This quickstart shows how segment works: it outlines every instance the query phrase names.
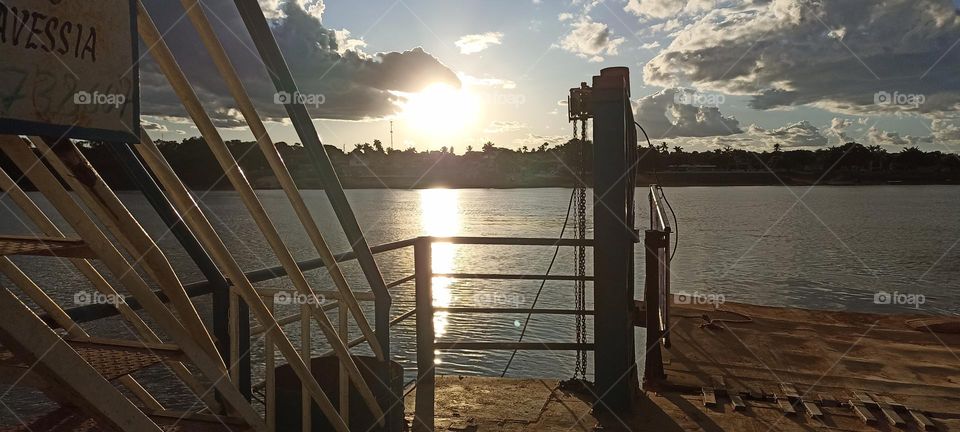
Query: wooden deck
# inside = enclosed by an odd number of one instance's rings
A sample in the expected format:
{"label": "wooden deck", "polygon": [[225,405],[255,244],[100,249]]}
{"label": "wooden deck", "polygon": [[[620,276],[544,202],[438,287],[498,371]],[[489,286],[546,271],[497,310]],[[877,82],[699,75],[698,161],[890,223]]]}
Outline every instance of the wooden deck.
{"label": "wooden deck", "polygon": [[[711,318],[743,320],[742,315],[714,311],[707,307],[676,306],[672,310],[672,348],[664,351],[667,381],[639,397],[630,415],[596,415],[589,409],[594,398],[590,391],[565,391],[556,380],[515,380],[467,377],[442,377],[437,381],[437,430],[511,431],[516,430],[578,430],[685,431],[788,431],[831,430],[852,431],[921,430],[919,421],[925,418],[935,426],[927,430],[960,431],[960,334],[913,328],[906,322],[921,316],[861,314],[761,307],[726,303],[723,308],[749,316],[753,322],[702,326],[704,312]],[[717,404],[705,407],[704,389],[712,390]],[[413,395],[407,397],[407,413],[413,413]],[[875,419],[866,424],[861,415]]]}

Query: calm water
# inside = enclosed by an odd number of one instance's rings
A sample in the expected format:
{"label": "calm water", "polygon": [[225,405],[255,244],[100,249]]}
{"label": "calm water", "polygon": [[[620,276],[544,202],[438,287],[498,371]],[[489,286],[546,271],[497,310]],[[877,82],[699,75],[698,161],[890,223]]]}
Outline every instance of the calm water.
{"label": "calm water", "polygon": [[[865,187],[698,187],[666,189],[679,221],[679,247],[674,264],[674,292],[765,305],[874,312],[960,313],[960,223],[960,188],[945,186],[869,186]],[[347,192],[371,245],[422,235],[452,235],[557,237],[563,223],[570,193],[568,189],[509,190],[423,190],[417,191],[353,190]],[[515,273],[544,273],[554,249],[544,247],[460,246],[435,245],[433,267],[436,272]],[[223,238],[244,268],[251,270],[278,264],[235,193],[211,192],[201,198]],[[435,279],[435,304],[449,306],[527,307],[533,301],[539,281],[465,281]],[[439,340],[516,341],[524,315],[437,315],[434,320]],[[23,269],[67,307],[73,305],[75,291],[89,289],[68,266],[51,258],[16,259]],[[184,281],[198,280],[199,275],[140,195],[122,192],[121,197],[164,248]],[[258,193],[297,259],[313,258],[312,247],[280,191],[265,191]],[[440,373],[499,375],[510,352],[457,352],[439,353]],[[573,353],[520,352],[507,376],[569,377],[573,369]],[[322,190],[303,192],[334,251],[345,251],[349,248]],[[573,317],[535,317],[527,333],[527,341],[573,342]],[[413,273],[412,248],[377,256],[388,283]],[[538,307],[572,308],[573,282],[547,282]],[[414,359],[413,319],[394,329],[394,348],[400,361]],[[0,233],[27,233],[8,199],[1,201]],[[924,296],[922,305],[876,304],[874,295],[883,292]],[[133,338],[132,333],[116,319],[89,327],[97,334]],[[409,283],[395,290],[395,315],[413,307],[413,285]],[[562,249],[553,274],[572,274],[573,257],[570,249]],[[354,263],[345,268],[355,290],[369,290]],[[308,274],[315,288],[332,289],[332,283],[322,270]],[[646,200],[641,202],[638,227],[647,222]],[[638,287],[642,286],[642,253],[637,252]],[[286,287],[286,279],[259,284],[261,287]],[[299,339],[297,324],[287,328],[294,339]],[[255,344],[256,358],[262,358],[262,344]],[[200,309],[208,309],[208,299],[200,299]],[[318,355],[327,348],[317,345]]]}

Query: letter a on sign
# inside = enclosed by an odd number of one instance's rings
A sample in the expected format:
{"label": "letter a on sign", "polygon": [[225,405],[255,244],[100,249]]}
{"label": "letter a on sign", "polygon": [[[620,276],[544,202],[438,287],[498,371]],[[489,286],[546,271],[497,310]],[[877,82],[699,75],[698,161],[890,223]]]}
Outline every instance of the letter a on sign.
{"label": "letter a on sign", "polygon": [[48,137],[136,143],[139,129],[139,79],[135,0],[0,0],[0,121],[0,134],[38,135]]}

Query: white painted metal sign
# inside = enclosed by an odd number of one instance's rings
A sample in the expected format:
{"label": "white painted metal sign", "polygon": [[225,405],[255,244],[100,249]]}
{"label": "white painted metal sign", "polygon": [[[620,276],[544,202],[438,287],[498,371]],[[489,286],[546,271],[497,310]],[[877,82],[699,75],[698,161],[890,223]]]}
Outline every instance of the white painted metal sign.
{"label": "white painted metal sign", "polygon": [[72,138],[107,141],[135,142],[139,128],[139,92],[138,49],[136,33],[136,8],[133,0],[0,0],[0,134],[40,135],[55,138]]}

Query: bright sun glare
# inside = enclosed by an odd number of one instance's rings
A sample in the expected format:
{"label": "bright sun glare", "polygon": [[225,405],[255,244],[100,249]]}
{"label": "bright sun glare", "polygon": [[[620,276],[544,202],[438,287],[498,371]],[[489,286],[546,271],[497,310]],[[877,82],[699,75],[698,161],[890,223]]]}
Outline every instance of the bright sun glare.
{"label": "bright sun glare", "polygon": [[403,118],[419,133],[430,137],[445,138],[460,135],[475,121],[479,111],[479,102],[477,98],[464,89],[458,89],[445,84],[433,84],[418,93],[410,94],[403,108]]}

